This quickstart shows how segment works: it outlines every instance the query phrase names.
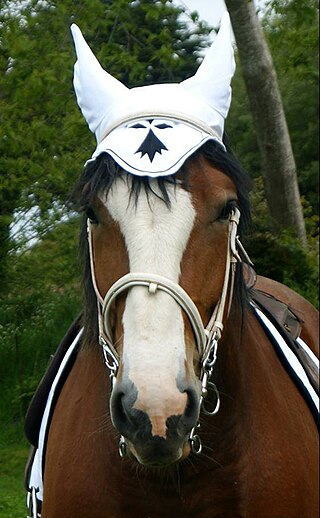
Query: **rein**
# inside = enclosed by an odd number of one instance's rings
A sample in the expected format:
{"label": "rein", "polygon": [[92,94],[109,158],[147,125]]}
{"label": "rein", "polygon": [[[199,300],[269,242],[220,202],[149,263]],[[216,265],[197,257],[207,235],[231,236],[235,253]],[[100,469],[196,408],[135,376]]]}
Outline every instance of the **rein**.
{"label": "rein", "polygon": [[[92,281],[97,300],[99,341],[103,351],[105,364],[109,370],[113,389],[120,364],[120,358],[114,345],[109,315],[112,304],[119,295],[133,287],[140,286],[145,287],[151,296],[155,296],[158,290],[163,291],[171,296],[177,303],[188,317],[194,333],[197,349],[199,354],[201,391],[200,408],[206,415],[213,415],[218,412],[220,405],[220,397],[217,387],[211,380],[217,356],[218,343],[221,337],[224,325],[223,323],[225,314],[227,320],[229,315],[233,296],[236,264],[242,261],[238,251],[238,247],[247,262],[251,262],[238,238],[237,233],[240,217],[240,211],[235,207],[229,216],[228,242],[223,286],[220,298],[206,327],[204,327],[202,319],[196,306],[184,289],[178,284],[163,276],[155,274],[135,273],[129,273],[123,276],[114,283],[103,298],[100,293],[96,282],[92,236],[92,225],[89,219],[87,225],[90,265]],[[202,444],[200,438],[195,432],[199,426],[199,422],[190,432],[189,439],[192,453],[199,454],[202,450]],[[208,410],[205,405],[206,398],[210,389],[214,394],[217,400],[213,410]],[[119,452],[122,457],[126,454],[126,446],[125,439],[121,435],[119,447]]]}

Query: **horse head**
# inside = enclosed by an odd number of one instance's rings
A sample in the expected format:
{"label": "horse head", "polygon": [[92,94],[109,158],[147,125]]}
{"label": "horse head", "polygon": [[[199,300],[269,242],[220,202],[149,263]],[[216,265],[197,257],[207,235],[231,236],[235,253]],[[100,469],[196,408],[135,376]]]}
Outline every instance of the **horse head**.
{"label": "horse head", "polygon": [[[88,250],[87,263],[92,275],[86,280],[88,297],[87,314],[99,324],[96,334],[88,324],[85,333],[87,340],[95,341],[97,333],[112,379],[110,409],[113,425],[121,435],[121,452],[128,451],[142,464],[153,466],[168,465],[186,458],[191,449],[199,451],[201,447],[196,431],[201,406],[208,390],[208,380],[212,372],[217,342],[230,307],[237,255],[236,238],[240,207],[246,202],[232,174],[232,160],[222,140],[224,121],[230,102],[230,81],[234,71],[229,18],[225,16],[218,36],[195,76],[177,85],[155,85],[129,90],[102,69],[84,40],[78,28],[72,26],[78,58],[75,68],[75,87],[79,104],[98,143],[92,159],[87,162],[79,187],[81,202],[87,216]],[[216,400],[213,412],[219,407]],[[205,329],[203,322],[210,322]]]}

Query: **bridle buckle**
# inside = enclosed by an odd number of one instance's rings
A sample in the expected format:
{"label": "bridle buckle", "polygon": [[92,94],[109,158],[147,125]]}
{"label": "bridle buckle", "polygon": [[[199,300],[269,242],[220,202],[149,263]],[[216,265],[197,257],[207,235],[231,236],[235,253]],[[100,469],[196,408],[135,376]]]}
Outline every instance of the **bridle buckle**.
{"label": "bridle buckle", "polygon": [[105,364],[109,370],[110,372],[110,377],[115,378],[120,364],[118,355],[115,354],[115,353],[108,344],[107,340],[100,333],[99,338],[99,344],[101,345],[104,357]]}

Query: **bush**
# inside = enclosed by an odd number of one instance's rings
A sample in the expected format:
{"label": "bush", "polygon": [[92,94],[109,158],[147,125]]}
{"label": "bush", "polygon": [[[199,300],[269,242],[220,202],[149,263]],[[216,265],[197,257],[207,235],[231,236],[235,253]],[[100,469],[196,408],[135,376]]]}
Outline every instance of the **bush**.
{"label": "bush", "polygon": [[33,393],[42,377],[51,356],[55,351],[61,339],[80,310],[81,302],[79,274],[79,266],[77,260],[77,246],[78,220],[60,225],[43,239],[31,248],[12,254],[8,263],[7,275],[8,279],[7,288],[0,298],[0,380],[1,400],[0,404],[1,422],[14,423],[22,420]]}
{"label": "bush", "polygon": [[[308,247],[304,249],[297,238],[290,231],[285,230],[277,234],[270,232],[267,207],[263,192],[261,179],[256,179],[254,191],[252,195],[253,217],[253,226],[251,235],[246,242],[246,247],[255,267],[256,272],[260,275],[269,277],[282,283],[299,293],[317,307],[319,303],[318,298],[318,237],[315,232],[317,220],[314,216],[306,217],[306,226],[308,233]],[[305,214],[308,215],[308,206],[305,206]]]}

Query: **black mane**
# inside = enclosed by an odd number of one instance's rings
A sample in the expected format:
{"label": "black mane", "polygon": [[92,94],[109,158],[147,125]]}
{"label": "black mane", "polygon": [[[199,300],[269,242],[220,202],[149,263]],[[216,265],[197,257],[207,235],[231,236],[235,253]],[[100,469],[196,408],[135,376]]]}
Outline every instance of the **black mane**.
{"label": "black mane", "polygon": [[[149,177],[139,177],[131,175],[124,175],[120,166],[106,153],[102,153],[96,160],[88,162],[75,188],[73,197],[76,202],[78,210],[84,214],[80,242],[80,252],[82,260],[82,272],[84,295],[84,314],[83,318],[84,330],[84,343],[92,344],[97,343],[98,330],[97,325],[97,303],[91,279],[90,264],[88,249],[86,219],[86,212],[91,206],[96,196],[102,192],[108,193],[116,178],[121,174],[125,182],[130,176],[131,188],[131,201],[137,204],[140,191],[144,190],[148,196],[153,195],[160,197],[166,205],[170,207],[171,202],[167,187],[177,182],[175,175],[166,177],[158,177],[157,181],[160,195],[153,190]],[[236,186],[241,214],[239,230],[240,238],[250,222],[250,209],[248,193],[251,187],[251,182],[247,173],[241,166],[234,156],[226,142],[227,151],[223,150],[219,144],[213,141],[209,141],[198,150],[189,160],[196,160],[198,156],[203,155],[217,168],[230,177]],[[246,297],[246,292],[243,280],[242,268],[238,267],[235,286],[235,295],[241,307]],[[188,190],[188,161],[181,168],[181,178],[183,178],[183,184]]]}

